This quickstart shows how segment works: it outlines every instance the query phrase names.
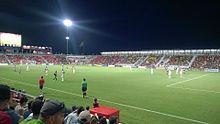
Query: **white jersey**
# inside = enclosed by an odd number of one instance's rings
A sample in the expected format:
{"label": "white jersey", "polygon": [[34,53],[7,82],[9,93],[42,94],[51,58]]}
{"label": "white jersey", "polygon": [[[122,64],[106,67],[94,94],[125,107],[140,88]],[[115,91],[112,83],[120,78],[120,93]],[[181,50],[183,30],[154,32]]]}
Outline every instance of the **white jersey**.
{"label": "white jersey", "polygon": [[48,67],[46,65],[45,72],[46,73],[48,73]]}
{"label": "white jersey", "polygon": [[72,71],[74,75],[75,72],[75,69],[73,67]]}
{"label": "white jersey", "polygon": [[179,72],[179,67],[177,67],[176,72],[177,75]]}
{"label": "white jersey", "polygon": [[171,74],[172,74],[171,70],[168,70],[168,72],[169,80],[171,78]]}
{"label": "white jersey", "polygon": [[151,68],[151,74],[155,73],[154,72],[153,68]]}
{"label": "white jersey", "polygon": [[62,70],[64,70],[64,64],[62,64]]}
{"label": "white jersey", "polygon": [[29,65],[27,65],[26,70],[27,71],[29,71]]}
{"label": "white jersey", "polygon": [[183,73],[183,69],[180,69],[180,77],[182,78]]}
{"label": "white jersey", "polygon": [[61,78],[63,82],[64,80],[64,71],[62,71]]}

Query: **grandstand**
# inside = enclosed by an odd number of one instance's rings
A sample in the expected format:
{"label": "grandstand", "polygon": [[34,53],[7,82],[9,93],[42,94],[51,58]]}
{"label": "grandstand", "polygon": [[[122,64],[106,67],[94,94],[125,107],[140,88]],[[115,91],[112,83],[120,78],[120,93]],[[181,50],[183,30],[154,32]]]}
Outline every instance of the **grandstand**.
{"label": "grandstand", "polygon": [[219,63],[220,59],[219,54],[219,50],[217,49],[207,49],[205,50],[165,50],[162,52],[161,50],[155,51],[147,51],[133,52],[133,53],[129,51],[127,52],[103,52],[102,55],[91,55],[87,56],[81,55],[82,56],[76,55],[68,55],[68,56],[57,54],[53,55],[53,54],[46,55],[48,54],[0,54],[1,62],[1,63],[14,64],[26,63],[39,64],[47,64],[45,63],[52,64],[82,64],[80,65],[87,64],[112,65],[130,66],[134,67],[142,66],[151,67],[152,65],[158,67],[164,67],[164,65],[175,66],[183,66],[188,68],[205,69],[203,68],[214,69],[219,69]]}

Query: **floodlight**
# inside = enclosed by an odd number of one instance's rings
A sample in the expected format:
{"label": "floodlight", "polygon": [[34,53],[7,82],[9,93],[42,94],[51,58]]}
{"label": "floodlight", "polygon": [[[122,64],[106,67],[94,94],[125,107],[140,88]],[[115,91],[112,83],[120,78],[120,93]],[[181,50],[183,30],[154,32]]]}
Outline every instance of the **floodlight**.
{"label": "floodlight", "polygon": [[68,19],[66,19],[63,21],[64,25],[68,27],[72,25],[72,21]]}

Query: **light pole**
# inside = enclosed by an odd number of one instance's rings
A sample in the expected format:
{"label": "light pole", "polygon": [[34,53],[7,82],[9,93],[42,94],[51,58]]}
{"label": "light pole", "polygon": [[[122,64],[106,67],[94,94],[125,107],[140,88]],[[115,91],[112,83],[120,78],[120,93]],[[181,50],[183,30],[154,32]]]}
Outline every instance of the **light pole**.
{"label": "light pole", "polygon": [[67,29],[66,35],[67,49],[66,53],[68,54],[68,42],[69,38],[68,27],[72,26],[72,21],[68,19],[65,19],[63,22],[64,26],[65,25]]}

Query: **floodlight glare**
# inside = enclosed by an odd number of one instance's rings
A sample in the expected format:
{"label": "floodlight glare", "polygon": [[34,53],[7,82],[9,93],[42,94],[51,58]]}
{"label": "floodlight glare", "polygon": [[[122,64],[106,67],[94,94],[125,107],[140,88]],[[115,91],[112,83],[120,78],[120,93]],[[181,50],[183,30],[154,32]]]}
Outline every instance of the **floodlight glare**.
{"label": "floodlight glare", "polygon": [[66,39],[68,40],[69,38],[67,35]]}
{"label": "floodlight glare", "polygon": [[63,21],[64,25],[68,27],[72,25],[72,21],[68,19],[66,19]]}

